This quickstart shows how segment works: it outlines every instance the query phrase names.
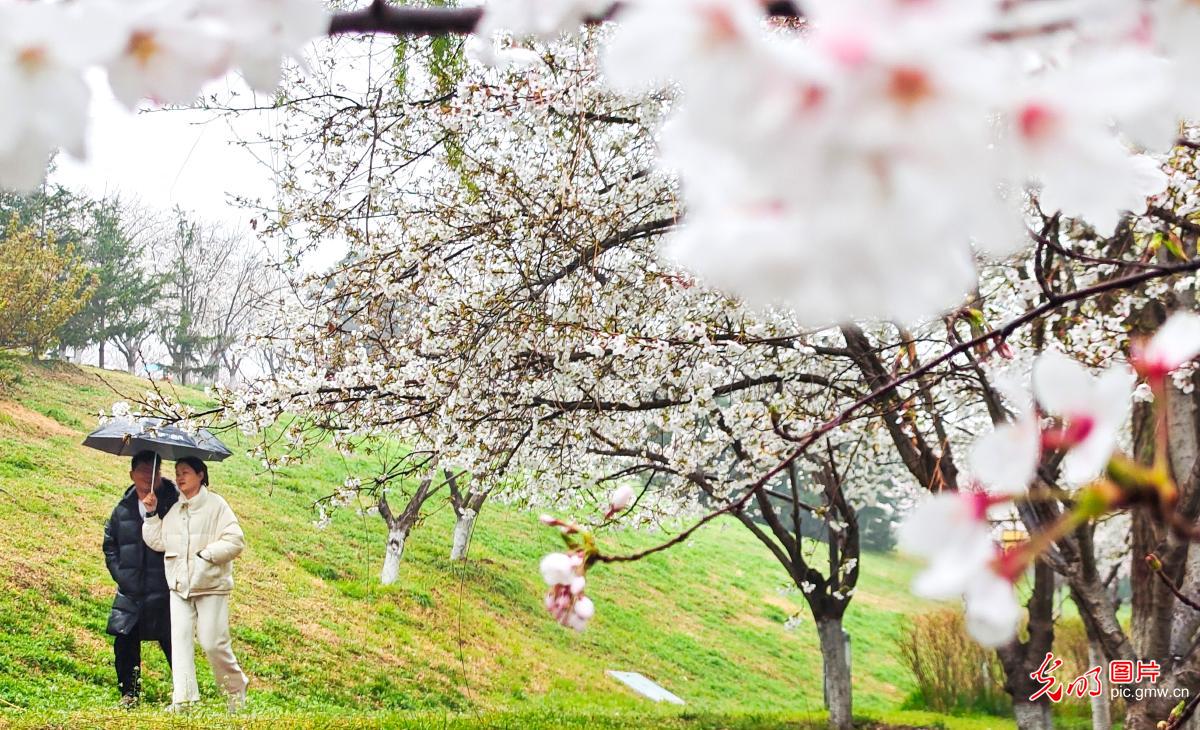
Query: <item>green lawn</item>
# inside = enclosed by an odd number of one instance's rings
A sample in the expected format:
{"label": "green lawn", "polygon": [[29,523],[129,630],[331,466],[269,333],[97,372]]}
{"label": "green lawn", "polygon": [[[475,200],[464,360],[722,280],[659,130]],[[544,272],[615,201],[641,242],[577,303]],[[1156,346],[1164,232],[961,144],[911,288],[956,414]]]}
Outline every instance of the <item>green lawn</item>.
{"label": "green lawn", "polygon": [[[818,642],[811,621],[787,632],[782,621],[802,607],[797,594],[780,595],[785,573],[736,522],[717,523],[681,547],[634,564],[596,567],[589,575],[589,591],[598,615],[582,635],[560,628],[542,610],[538,558],[562,544],[532,516],[495,504],[484,507],[466,565],[448,561],[452,512],[438,509],[411,536],[397,586],[378,586],[384,530],[381,519],[342,510],[325,530],[313,528],[312,500],[329,493],[354,469],[367,470],[371,456],[349,460],[325,450],[310,462],[269,477],[233,443],[238,455],[212,468],[213,486],[235,506],[250,546],[238,563],[232,622],[236,651],[251,680],[251,711],[235,727],[400,727],[760,728],[820,726],[822,684]],[[170,728],[155,708],[170,701],[169,674],[156,646],[147,644],[146,708],[130,715],[116,713],[110,639],[103,633],[113,589],[99,553],[103,522],[127,482],[128,461],[80,447],[82,436],[95,425],[95,413],[117,399],[91,369],[37,364],[0,359],[0,382],[11,381],[0,402],[0,725],[126,727],[134,720]],[[948,718],[898,711],[913,687],[893,645],[909,614],[931,607],[906,591],[916,565],[894,556],[868,555],[846,625],[853,638],[855,709],[866,722],[962,728],[1009,728],[1011,721],[994,718]],[[646,702],[605,676],[605,669],[637,670],[687,700],[685,711],[668,711]],[[201,659],[202,714],[178,721],[181,726],[231,722],[220,715],[216,688]],[[611,532],[601,536],[607,546],[632,549],[656,543],[662,535]],[[146,385],[123,375],[103,374],[121,389],[139,393]],[[203,395],[191,390],[186,399],[200,403]]]}

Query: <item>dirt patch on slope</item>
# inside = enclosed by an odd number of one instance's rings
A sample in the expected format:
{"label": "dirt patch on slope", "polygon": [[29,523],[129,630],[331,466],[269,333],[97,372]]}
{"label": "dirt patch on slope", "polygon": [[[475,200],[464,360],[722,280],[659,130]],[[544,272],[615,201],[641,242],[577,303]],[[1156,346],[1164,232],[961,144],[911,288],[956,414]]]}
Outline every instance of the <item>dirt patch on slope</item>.
{"label": "dirt patch on slope", "polygon": [[77,432],[55,420],[15,402],[9,401],[0,401],[0,429],[8,428],[13,430],[13,425],[8,424],[9,419],[16,426],[16,430],[27,432],[31,431],[37,436],[73,435]]}

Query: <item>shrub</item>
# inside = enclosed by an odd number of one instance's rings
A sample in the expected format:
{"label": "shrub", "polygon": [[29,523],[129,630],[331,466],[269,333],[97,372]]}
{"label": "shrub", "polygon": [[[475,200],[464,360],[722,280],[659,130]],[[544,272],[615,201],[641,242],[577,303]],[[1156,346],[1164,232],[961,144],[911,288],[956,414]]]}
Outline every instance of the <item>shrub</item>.
{"label": "shrub", "polygon": [[1010,711],[1011,701],[1003,687],[1003,670],[995,652],[981,647],[968,636],[961,610],[947,609],[916,616],[898,641],[901,656],[914,678],[917,690],[906,704],[940,712],[983,712],[1001,715]]}
{"label": "shrub", "polygon": [[44,352],[57,341],[59,329],[83,307],[94,291],[94,280],[90,270],[71,245],[59,246],[51,236],[43,237],[33,227],[23,227],[14,219],[0,235],[0,259],[5,262],[0,268],[0,348],[27,348],[34,359],[40,359]]}

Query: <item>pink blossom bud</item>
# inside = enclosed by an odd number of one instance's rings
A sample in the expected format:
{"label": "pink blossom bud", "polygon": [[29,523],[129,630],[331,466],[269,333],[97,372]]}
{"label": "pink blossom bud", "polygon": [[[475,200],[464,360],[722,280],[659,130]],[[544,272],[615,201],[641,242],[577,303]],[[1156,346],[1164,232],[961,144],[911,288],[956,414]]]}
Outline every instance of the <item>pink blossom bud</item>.
{"label": "pink blossom bud", "polygon": [[595,610],[594,604],[589,597],[584,596],[579,598],[574,607],[574,614],[584,621],[590,620],[593,617]]}
{"label": "pink blossom bud", "polygon": [[545,556],[540,563],[541,573],[546,583],[551,586],[569,584],[575,576],[574,563],[571,556],[561,553],[552,553]]}
{"label": "pink blossom bud", "polygon": [[585,578],[582,576],[577,576],[571,581],[570,588],[570,594],[578,596],[583,592],[585,585]]}
{"label": "pink blossom bud", "polygon": [[1062,428],[1046,430],[1042,436],[1042,443],[1044,448],[1053,450],[1074,448],[1085,441],[1095,428],[1095,419],[1088,415],[1081,415],[1074,418],[1068,419]]}
{"label": "pink blossom bud", "polygon": [[1187,312],[1181,312],[1173,315],[1165,322],[1148,342],[1134,344],[1131,350],[1131,359],[1137,372],[1149,380],[1160,380],[1167,374],[1180,367],[1200,354],[1200,316]]}
{"label": "pink blossom bud", "polygon": [[625,509],[631,505],[635,496],[634,489],[628,485],[624,485],[613,491],[610,497],[610,515]]}

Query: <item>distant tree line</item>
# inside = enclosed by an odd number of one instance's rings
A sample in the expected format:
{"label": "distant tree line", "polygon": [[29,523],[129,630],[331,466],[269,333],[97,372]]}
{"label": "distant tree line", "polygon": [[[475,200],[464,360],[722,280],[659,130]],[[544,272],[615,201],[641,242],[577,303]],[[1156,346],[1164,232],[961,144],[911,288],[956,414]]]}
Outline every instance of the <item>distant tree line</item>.
{"label": "distant tree line", "polygon": [[261,306],[278,281],[259,245],[239,233],[199,220],[183,210],[157,211],[116,197],[92,198],[58,186],[48,186],[28,197],[0,191],[0,349],[27,351],[34,358],[79,356],[91,352],[100,368],[122,367],[132,373],[158,362],[173,381],[186,384],[234,381],[243,375],[246,354],[239,348],[239,337],[251,329]]}

